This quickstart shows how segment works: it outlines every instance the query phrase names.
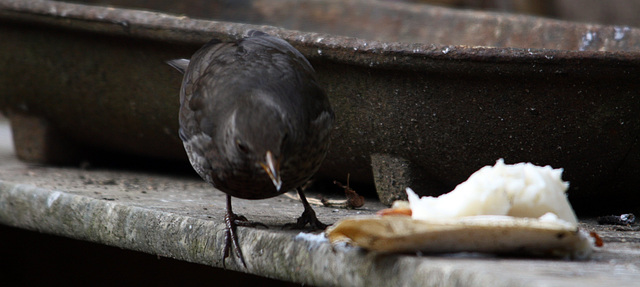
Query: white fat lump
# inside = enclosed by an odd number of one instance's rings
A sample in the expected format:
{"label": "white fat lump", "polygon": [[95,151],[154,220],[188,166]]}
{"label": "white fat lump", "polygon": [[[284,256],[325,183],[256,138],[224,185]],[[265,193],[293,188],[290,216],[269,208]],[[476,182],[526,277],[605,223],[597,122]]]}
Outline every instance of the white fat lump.
{"label": "white fat lump", "polygon": [[505,164],[503,159],[499,159],[494,166],[485,166],[470,176],[468,180],[460,184],[452,191],[437,197],[424,197],[420,198],[408,187],[407,192],[413,219],[429,220],[434,219],[449,219],[469,216],[486,215],[504,215],[516,217],[523,217],[538,218],[550,212],[556,215],[560,219],[577,226],[577,218],[566,197],[566,191],[569,185],[561,179],[563,169],[554,169],[549,166],[540,167],[529,163]]}

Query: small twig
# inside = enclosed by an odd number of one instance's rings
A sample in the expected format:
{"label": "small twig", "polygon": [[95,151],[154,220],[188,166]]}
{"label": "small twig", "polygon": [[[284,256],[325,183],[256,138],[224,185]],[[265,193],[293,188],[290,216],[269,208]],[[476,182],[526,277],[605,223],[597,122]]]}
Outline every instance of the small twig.
{"label": "small twig", "polygon": [[[332,207],[347,208],[347,200],[332,200],[321,197],[320,199],[307,196],[307,199],[310,204],[320,206]],[[291,199],[299,201],[301,200],[297,193],[291,192],[290,192],[283,194],[287,197]]]}
{"label": "small twig", "polygon": [[334,184],[338,185],[339,187],[344,189],[346,197],[347,197],[346,203],[346,207],[349,208],[356,208],[361,207],[364,205],[365,201],[364,202],[364,197],[357,194],[356,191],[349,187],[349,184],[350,174],[348,174],[347,179],[347,185],[345,186],[341,183],[336,180],[334,180]]}
{"label": "small twig", "polygon": [[[364,197],[357,194],[354,190],[349,187],[349,175],[348,173],[347,182],[346,187],[336,180],[334,183],[345,190],[345,194],[348,199],[342,200],[337,200],[327,199],[321,196],[320,199],[307,196],[307,199],[310,204],[315,205],[329,207],[343,208],[347,208],[352,209],[362,207],[364,204]],[[283,194],[287,197],[291,199],[300,201],[298,194],[294,192],[290,192]]]}
{"label": "small twig", "polygon": [[[297,192],[293,191],[294,192],[290,192],[284,193],[285,196],[289,198],[294,200],[301,201],[301,200]],[[307,196],[307,199],[310,204],[319,206],[323,205],[320,199],[315,198]]]}

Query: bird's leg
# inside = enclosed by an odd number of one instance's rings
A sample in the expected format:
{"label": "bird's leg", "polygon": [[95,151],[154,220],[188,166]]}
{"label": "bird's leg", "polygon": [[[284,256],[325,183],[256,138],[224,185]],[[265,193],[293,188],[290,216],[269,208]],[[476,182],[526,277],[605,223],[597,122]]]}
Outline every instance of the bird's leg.
{"label": "bird's leg", "polygon": [[242,254],[238,241],[237,230],[237,226],[241,226],[254,227],[259,225],[267,228],[267,225],[257,222],[249,221],[243,216],[234,214],[232,210],[231,197],[230,195],[227,195],[227,201],[225,218],[224,218],[226,227],[225,234],[225,242],[223,260],[223,268],[227,269],[226,268],[225,260],[230,254],[230,249],[233,248],[233,249],[245,268],[247,267]]}
{"label": "bird's leg", "polygon": [[238,216],[233,213],[232,209],[231,200],[231,196],[227,194],[227,202],[225,218],[224,217],[226,227],[225,234],[225,242],[223,260],[223,268],[227,269],[225,263],[226,258],[230,256],[230,251],[231,245],[239,258],[242,263],[246,269],[246,264],[243,257],[238,241],[236,230],[237,226],[236,221],[239,219]]}
{"label": "bird's leg", "polygon": [[321,230],[325,229],[328,225],[324,224],[318,220],[315,212],[310,205],[307,200],[301,188],[298,186],[297,191],[299,196],[303,204],[304,208],[303,214],[298,218],[296,223],[290,224],[286,224],[284,228],[301,229],[308,223],[313,229],[317,230]]}

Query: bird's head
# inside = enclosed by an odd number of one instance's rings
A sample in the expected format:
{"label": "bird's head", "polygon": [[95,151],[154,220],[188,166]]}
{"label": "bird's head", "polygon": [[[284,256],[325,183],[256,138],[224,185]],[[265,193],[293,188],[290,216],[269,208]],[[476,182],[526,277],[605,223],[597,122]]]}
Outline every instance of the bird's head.
{"label": "bird's head", "polygon": [[225,142],[226,148],[233,157],[233,164],[241,170],[258,172],[258,176],[266,176],[270,179],[277,191],[280,191],[283,184],[280,171],[281,164],[285,158],[286,152],[288,148],[289,130],[285,120],[277,111],[266,109],[243,109],[241,108],[234,113],[231,118],[227,127],[227,136]]}

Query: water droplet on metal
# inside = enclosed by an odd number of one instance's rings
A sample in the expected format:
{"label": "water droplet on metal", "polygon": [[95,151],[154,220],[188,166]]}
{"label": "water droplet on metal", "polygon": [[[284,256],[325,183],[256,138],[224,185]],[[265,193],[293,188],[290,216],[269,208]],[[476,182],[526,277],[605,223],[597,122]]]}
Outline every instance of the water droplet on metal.
{"label": "water droplet on metal", "polygon": [[626,34],[630,29],[630,28],[626,26],[622,27],[618,26],[614,26],[614,40],[619,41],[623,40]]}
{"label": "water droplet on metal", "polygon": [[583,36],[581,39],[581,44],[579,47],[579,51],[584,51],[594,42],[597,37],[597,33],[592,31],[587,31]]}

